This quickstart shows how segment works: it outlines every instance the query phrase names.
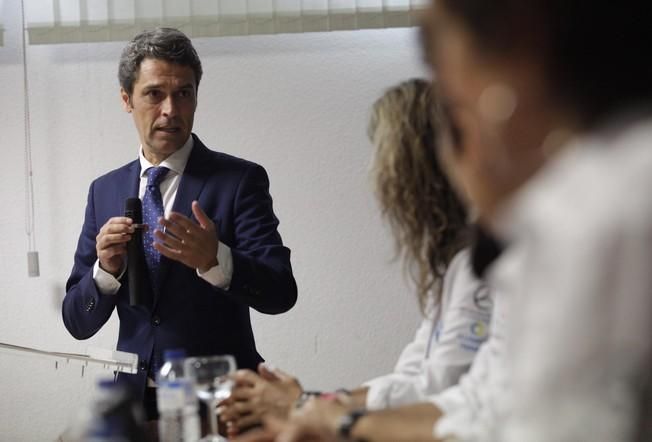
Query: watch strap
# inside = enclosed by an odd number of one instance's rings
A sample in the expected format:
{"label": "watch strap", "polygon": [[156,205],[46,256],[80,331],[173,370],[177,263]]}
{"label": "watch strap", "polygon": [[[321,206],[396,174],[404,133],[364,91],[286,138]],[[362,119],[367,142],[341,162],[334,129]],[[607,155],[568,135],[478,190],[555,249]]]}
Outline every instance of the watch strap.
{"label": "watch strap", "polygon": [[338,429],[338,436],[346,440],[350,440],[352,430],[358,420],[367,414],[367,410],[363,408],[351,411],[347,414],[343,415],[340,419]]}

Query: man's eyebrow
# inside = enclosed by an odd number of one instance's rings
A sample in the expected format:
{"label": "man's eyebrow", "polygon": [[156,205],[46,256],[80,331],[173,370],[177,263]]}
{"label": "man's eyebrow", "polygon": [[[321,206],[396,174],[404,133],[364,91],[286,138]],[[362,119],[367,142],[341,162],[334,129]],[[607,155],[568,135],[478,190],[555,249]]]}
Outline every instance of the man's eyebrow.
{"label": "man's eyebrow", "polygon": [[161,88],[162,86],[161,84],[155,83],[150,83],[152,84],[148,84],[143,87],[143,90],[148,90]]}
{"label": "man's eyebrow", "polygon": [[[163,88],[163,85],[159,83],[152,83],[144,86],[143,89],[144,91]],[[175,90],[190,89],[194,88],[194,84],[192,83],[187,83],[175,88]]]}

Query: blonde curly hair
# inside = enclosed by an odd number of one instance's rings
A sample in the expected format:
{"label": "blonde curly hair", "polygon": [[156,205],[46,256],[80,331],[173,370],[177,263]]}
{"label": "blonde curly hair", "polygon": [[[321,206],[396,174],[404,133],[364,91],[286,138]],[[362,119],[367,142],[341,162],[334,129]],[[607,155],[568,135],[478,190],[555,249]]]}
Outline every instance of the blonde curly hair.
{"label": "blonde curly hair", "polygon": [[389,89],[373,106],[368,131],[369,138],[377,149],[372,168],[375,190],[384,218],[388,220],[394,236],[397,257],[402,258],[405,271],[416,286],[421,309],[425,314],[428,306],[441,302],[441,282],[447,267],[456,253],[468,243],[468,230],[464,206],[456,196],[441,168],[437,156],[436,147],[443,125],[435,90],[427,80],[412,79]]}

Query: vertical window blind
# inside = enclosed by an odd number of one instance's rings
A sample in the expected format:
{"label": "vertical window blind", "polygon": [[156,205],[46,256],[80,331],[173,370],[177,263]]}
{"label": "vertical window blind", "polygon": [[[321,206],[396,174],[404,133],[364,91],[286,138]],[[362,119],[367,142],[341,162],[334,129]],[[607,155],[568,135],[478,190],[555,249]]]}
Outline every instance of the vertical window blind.
{"label": "vertical window blind", "polygon": [[178,28],[191,37],[316,32],[378,28],[408,27],[416,24],[418,11],[426,6],[430,0],[25,0],[29,44],[128,40],[141,30],[158,26],[169,26]]}

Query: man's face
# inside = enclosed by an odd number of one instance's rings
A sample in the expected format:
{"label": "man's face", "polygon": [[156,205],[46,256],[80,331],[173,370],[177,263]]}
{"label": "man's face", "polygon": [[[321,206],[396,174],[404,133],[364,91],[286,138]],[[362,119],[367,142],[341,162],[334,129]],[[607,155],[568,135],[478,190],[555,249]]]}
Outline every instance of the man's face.
{"label": "man's face", "polygon": [[144,154],[147,159],[157,164],[182,147],[190,135],[192,130],[195,110],[197,105],[197,94],[196,81],[193,70],[188,66],[184,66],[153,58],[147,58],[142,61],[133,89],[131,98],[123,88],[121,94],[124,109],[133,115],[135,125],[138,131]]}

